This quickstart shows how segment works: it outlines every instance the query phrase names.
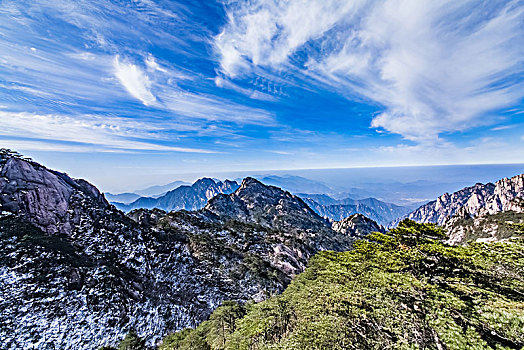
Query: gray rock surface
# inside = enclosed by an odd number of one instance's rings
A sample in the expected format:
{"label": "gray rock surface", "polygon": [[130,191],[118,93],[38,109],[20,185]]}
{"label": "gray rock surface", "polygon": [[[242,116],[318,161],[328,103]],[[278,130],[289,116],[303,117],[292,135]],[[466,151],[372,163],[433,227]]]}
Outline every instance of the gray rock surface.
{"label": "gray rock surface", "polygon": [[354,214],[350,216],[339,221],[334,222],[332,225],[333,230],[356,238],[363,238],[367,235],[373,232],[379,232],[384,233],[385,231],[384,227],[378,224],[374,221],[361,214]]}
{"label": "gray rock surface", "polygon": [[516,198],[504,204],[496,211],[486,209],[480,211],[475,215],[470,214],[466,206],[459,209],[453,216],[446,218],[442,224],[448,235],[447,243],[453,245],[465,244],[471,242],[495,242],[508,241],[517,237],[521,237],[524,233],[520,225],[524,224],[524,199]]}
{"label": "gray rock surface", "polygon": [[520,210],[513,200],[524,197],[524,174],[512,177],[511,179],[505,178],[498,181],[494,184],[490,183],[486,184],[478,184],[450,194],[446,193],[437,198],[437,200],[427,203],[416,210],[393,222],[390,226],[396,226],[402,219],[407,218],[418,222],[427,223],[436,223],[440,225],[444,224],[448,217],[452,217],[458,210],[462,208],[463,212],[471,216],[475,216],[481,214],[493,214],[504,211],[513,210]]}
{"label": "gray rock surface", "polygon": [[73,226],[80,223],[80,213],[70,209],[71,199],[77,195],[82,195],[90,198],[101,208],[109,207],[108,203],[100,192],[95,187],[83,180],[75,180],[65,174],[50,170],[34,162],[28,161],[14,157],[5,157],[0,160],[0,210],[19,214],[43,230],[48,233],[70,233]]}

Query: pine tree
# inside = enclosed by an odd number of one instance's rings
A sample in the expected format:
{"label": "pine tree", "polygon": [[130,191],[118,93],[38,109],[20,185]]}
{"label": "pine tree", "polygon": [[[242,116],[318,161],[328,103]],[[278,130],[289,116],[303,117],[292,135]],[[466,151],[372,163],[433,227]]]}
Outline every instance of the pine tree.
{"label": "pine tree", "polygon": [[146,350],[145,341],[139,337],[134,329],[131,329],[124,339],[123,340],[118,346],[118,350]]}

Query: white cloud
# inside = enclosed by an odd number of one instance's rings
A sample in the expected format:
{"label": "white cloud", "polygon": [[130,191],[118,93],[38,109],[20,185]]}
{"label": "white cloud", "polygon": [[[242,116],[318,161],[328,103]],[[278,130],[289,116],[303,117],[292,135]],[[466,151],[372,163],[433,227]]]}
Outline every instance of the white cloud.
{"label": "white cloud", "polygon": [[257,90],[244,88],[239,86],[228,79],[225,79],[219,76],[217,76],[214,80],[216,87],[226,88],[232,90],[249,97],[249,98],[262,101],[267,101],[274,102],[278,99],[274,96]]}
{"label": "white cloud", "polygon": [[264,110],[233,103],[227,100],[208,95],[201,95],[183,91],[167,89],[160,94],[165,108],[187,117],[209,121],[224,122],[233,122],[239,124],[245,124],[262,125],[270,127],[276,125],[273,114]]}
{"label": "white cloud", "polygon": [[158,72],[168,73],[167,69],[166,69],[158,64],[156,60],[152,54],[149,54],[145,60],[146,65],[149,71],[151,72],[160,71]]}
{"label": "white cloud", "polygon": [[[441,133],[465,130],[470,127],[491,124],[490,113],[517,105],[524,96],[524,82],[512,80],[524,72],[524,4],[518,1],[481,3],[474,1],[393,0],[389,1],[303,0],[260,0],[247,2],[234,2],[228,8],[228,22],[215,41],[223,73],[232,77],[247,73],[256,66],[270,68],[277,73],[284,67],[292,66],[312,82],[326,85],[351,99],[363,97],[383,106],[383,113],[373,119],[371,126],[400,134],[408,139],[420,141],[436,140]],[[296,54],[307,62],[304,67],[289,58]]]}
{"label": "white cloud", "polygon": [[[161,60],[144,50],[144,46],[165,48],[184,55],[193,46],[191,41],[180,44],[181,38],[173,33],[189,26],[188,19],[184,17],[183,4],[171,4],[167,6],[173,11],[178,5],[182,11],[175,11],[180,22],[172,23],[175,14],[152,1],[135,2],[127,7],[113,1],[66,0],[54,1],[35,0],[29,1],[7,2],[0,15],[2,30],[0,37],[0,65],[4,67],[2,77],[5,83],[0,85],[0,98],[8,110],[15,111],[29,111],[39,113],[80,114],[136,115],[136,108],[121,102],[133,98],[151,108],[140,108],[140,117],[147,118],[153,116],[164,123],[168,129],[174,124],[181,124],[202,130],[206,129],[210,121],[217,124],[234,122],[243,124],[274,125],[274,116],[267,111],[248,107],[225,96],[217,96],[207,87],[208,79],[195,68],[178,62]],[[67,22],[76,27],[66,34],[68,40],[58,39],[34,28],[42,28],[41,18],[49,18]],[[147,37],[153,45],[138,45],[135,41],[137,37]],[[271,96],[254,93],[253,98],[270,100]],[[206,40],[201,35],[190,40]],[[36,52],[29,51],[32,46],[37,48]]]}
{"label": "white cloud", "polygon": [[319,37],[339,22],[353,15],[355,11],[359,9],[363,1],[313,0],[305,2],[301,0],[280,1],[257,0],[248,2],[234,2],[228,13],[228,22],[223,31],[216,37],[215,44],[221,56],[221,66],[224,72],[231,76],[235,76],[239,71],[248,67],[248,59],[256,65],[279,65],[286,62],[289,56],[297,49],[311,39]]}
{"label": "white cloud", "polygon": [[119,56],[115,56],[114,63],[115,75],[127,91],[134,97],[142,102],[146,106],[154,105],[157,101],[156,97],[151,92],[151,87],[152,83],[147,75],[141,68],[134,64],[126,62],[121,62]]}
{"label": "white cloud", "polygon": [[510,129],[514,127],[515,126],[509,125],[503,125],[505,126],[500,126],[491,128],[492,131],[498,131]]}
{"label": "white cloud", "polygon": [[18,142],[30,146],[40,144],[47,139],[47,147],[62,148],[66,146],[58,145],[56,141],[81,143],[85,145],[72,146],[72,149],[94,149],[86,145],[95,145],[97,149],[102,148],[108,150],[133,150],[168,151],[198,153],[216,153],[209,150],[163,145],[147,141],[138,140],[143,139],[163,141],[169,141],[169,136],[163,137],[162,130],[166,129],[166,124],[156,125],[125,118],[96,116],[97,115],[79,115],[71,116],[50,114],[44,115],[29,113],[13,113],[0,111],[0,120],[2,120],[2,127],[0,131],[0,136],[15,138],[23,137],[34,140],[10,140],[10,143]]}

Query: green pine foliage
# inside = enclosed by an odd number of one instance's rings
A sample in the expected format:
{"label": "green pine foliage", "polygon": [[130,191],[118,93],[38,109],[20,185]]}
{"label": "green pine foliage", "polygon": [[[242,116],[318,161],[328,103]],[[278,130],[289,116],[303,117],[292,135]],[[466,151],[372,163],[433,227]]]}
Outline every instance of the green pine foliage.
{"label": "green pine foliage", "polygon": [[145,341],[139,337],[138,336],[135,330],[130,330],[129,332],[118,346],[118,350],[146,350],[146,348]]}
{"label": "green pine foliage", "polygon": [[283,293],[260,303],[242,306],[229,302],[216,310],[209,319],[194,330],[185,330],[165,338],[161,349],[232,349],[236,350],[277,349],[524,349],[524,241],[516,240],[511,243],[484,244],[476,243],[461,247],[448,246],[442,243],[443,231],[433,224],[420,224],[407,220],[386,234],[374,233],[365,240],[356,242],[352,251],[339,253],[324,251],[314,256],[305,272],[297,276]]}

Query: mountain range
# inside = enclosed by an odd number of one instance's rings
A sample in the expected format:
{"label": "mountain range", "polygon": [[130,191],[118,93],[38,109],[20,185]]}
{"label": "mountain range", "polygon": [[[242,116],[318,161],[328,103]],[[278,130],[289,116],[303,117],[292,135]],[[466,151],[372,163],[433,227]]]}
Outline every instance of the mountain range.
{"label": "mountain range", "polygon": [[[157,198],[149,197],[139,197],[128,204],[111,201],[119,209],[126,212],[139,208],[150,209],[156,208],[168,211],[184,209],[189,210],[197,210],[203,208],[209,199],[220,193],[229,194],[236,190],[239,186],[237,182],[229,180],[222,181],[209,178],[201,178],[191,185],[182,185]],[[300,197],[320,216],[337,221],[356,213],[361,213],[382,225],[386,225],[397,218],[408,213],[410,209],[381,201],[374,198],[366,198],[358,200],[347,198],[338,200],[324,194],[295,193]],[[298,189],[305,188],[321,190],[328,190],[328,188],[310,180],[299,177],[292,177],[266,176],[258,179],[263,183],[276,184],[286,184],[286,188],[291,192],[290,188]],[[122,198],[131,194],[119,194]],[[108,198],[117,198],[114,194]]]}
{"label": "mountain range", "polygon": [[[216,195],[200,210],[167,212],[157,209],[137,209],[126,215],[111,205],[97,189],[85,181],[75,179],[4,151],[0,156],[0,323],[0,341],[6,349],[35,348],[85,349],[103,345],[123,336],[132,327],[152,345],[168,332],[195,325],[206,318],[224,300],[259,301],[284,290],[294,276],[303,271],[310,257],[320,250],[349,250],[357,232],[347,225],[339,232],[331,227],[331,223],[319,216],[298,197],[276,187],[267,186],[252,178],[246,178],[233,193]],[[378,226],[369,219],[358,226],[358,236],[371,232]]]}
{"label": "mountain range", "polygon": [[[126,214],[110,204],[98,189],[84,180],[72,178],[7,150],[0,150],[0,325],[0,342],[5,349],[35,348],[86,349],[115,345],[128,332],[145,339],[145,346],[153,347],[169,334],[174,343],[183,340],[192,349],[196,340],[209,344],[212,339],[222,339],[222,345],[211,348],[225,349],[230,336],[215,337],[225,326],[206,328],[210,321],[219,319],[220,305],[236,305],[239,318],[248,310],[249,318],[239,321],[239,334],[231,338],[234,344],[243,344],[243,339],[272,345],[288,339],[305,345],[300,326],[308,328],[313,348],[328,334],[343,334],[325,331],[330,323],[339,329],[358,329],[340,341],[365,342],[394,346],[404,343],[405,324],[413,333],[409,338],[421,346],[438,348],[435,344],[451,344],[457,332],[445,333],[437,321],[466,325],[472,329],[465,334],[470,343],[481,339],[494,348],[503,343],[517,349],[524,340],[517,327],[496,328],[505,322],[494,315],[488,322],[481,319],[498,311],[482,295],[493,299],[493,305],[505,305],[505,317],[511,317],[522,308],[519,281],[518,243],[524,233],[524,174],[484,185],[479,184],[439,198],[406,215],[425,224],[405,220],[389,231],[369,217],[355,213],[338,221],[328,220],[307,204],[350,206],[324,194],[304,198],[249,177],[240,182],[201,179],[192,186],[177,187],[187,195],[176,198],[193,199],[196,210],[133,209]],[[484,242],[515,241],[515,245],[488,252],[476,247],[454,248],[447,244],[462,245],[472,241]],[[487,304],[485,314],[460,302],[469,295],[478,305]],[[395,207],[374,203],[383,206],[384,218]],[[195,332],[173,333],[188,327],[197,327]],[[419,314],[426,311],[436,323]],[[445,310],[453,310],[453,317],[444,316]],[[289,299],[277,299],[282,292]],[[168,202],[173,208],[180,202]],[[231,326],[229,335],[238,329]],[[440,223],[443,229],[430,223]]]}
{"label": "mountain range", "polygon": [[141,197],[150,197],[157,198],[164,195],[168,192],[177,188],[184,185],[188,185],[188,183],[183,181],[174,181],[164,185],[154,185],[140,190],[136,190],[129,192],[115,194],[108,192],[103,193],[108,201],[113,202],[125,204],[129,204],[133,202]]}
{"label": "mountain range", "polygon": [[451,194],[445,193],[440,196],[435,200],[424,205],[393,222],[392,226],[406,218],[419,222],[428,223],[435,223],[442,225],[451,217],[461,209],[463,211],[462,215],[467,214],[473,216],[484,214],[493,214],[503,211],[521,211],[520,204],[524,195],[524,174],[509,178],[505,178],[493,183],[482,184],[478,183],[474,185],[455,192]]}
{"label": "mountain range", "polygon": [[151,209],[155,208],[168,211],[184,209],[187,210],[197,210],[203,208],[209,199],[220,193],[224,193],[228,194],[234,192],[239,186],[238,182],[227,180],[223,182],[208,178],[203,178],[198,180],[193,185],[181,185],[156,198],[154,197],[140,197],[128,204],[112,202],[118,209],[125,211],[142,208],[147,209]]}
{"label": "mountain range", "polygon": [[398,206],[394,204],[383,202],[375,198],[368,198],[357,200],[350,198],[346,198],[339,200],[334,199],[328,195],[320,194],[298,194],[307,204],[321,216],[337,221],[341,220],[353,214],[358,213],[362,214],[374,220],[382,225],[386,225],[392,221],[408,213],[410,209],[406,207]]}

